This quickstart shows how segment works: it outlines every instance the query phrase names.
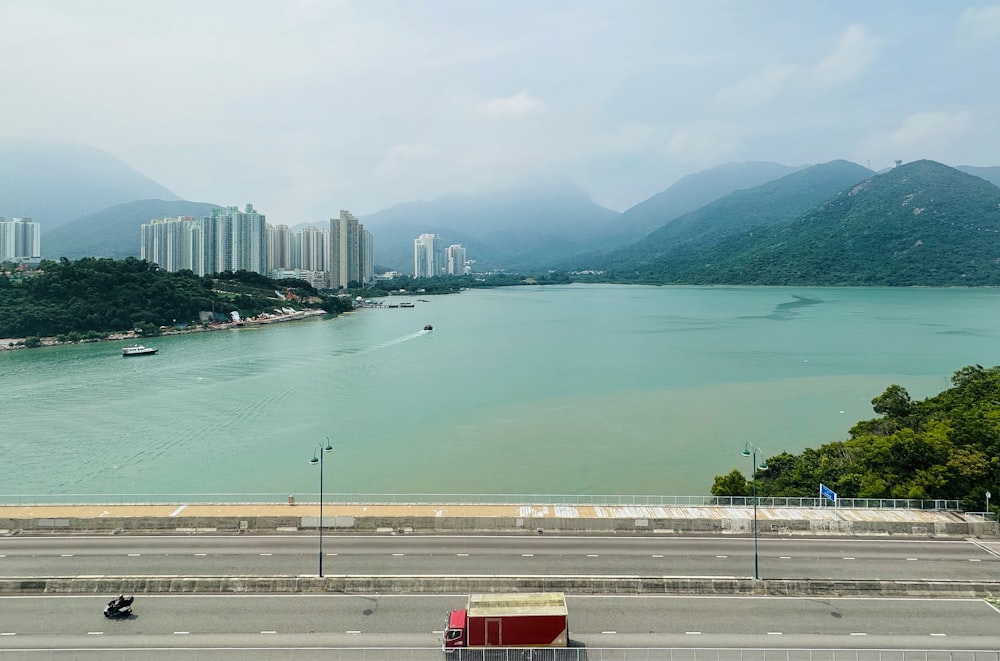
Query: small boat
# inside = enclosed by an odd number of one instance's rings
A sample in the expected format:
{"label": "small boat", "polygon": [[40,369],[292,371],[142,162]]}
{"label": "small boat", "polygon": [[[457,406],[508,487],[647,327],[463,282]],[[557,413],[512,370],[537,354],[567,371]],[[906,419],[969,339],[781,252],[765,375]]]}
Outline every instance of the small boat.
{"label": "small boat", "polygon": [[152,355],[157,353],[158,349],[146,347],[142,345],[135,344],[134,345],[122,348],[122,356],[124,357],[148,355]]}
{"label": "small boat", "polygon": [[433,329],[432,325],[428,324],[429,325],[425,325],[423,329],[425,331],[429,331],[433,330]]}

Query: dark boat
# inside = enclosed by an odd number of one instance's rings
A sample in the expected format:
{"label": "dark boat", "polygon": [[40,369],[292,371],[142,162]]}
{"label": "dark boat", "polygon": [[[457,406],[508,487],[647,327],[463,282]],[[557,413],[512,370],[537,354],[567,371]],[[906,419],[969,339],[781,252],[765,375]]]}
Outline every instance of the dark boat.
{"label": "dark boat", "polygon": [[433,329],[432,325],[428,325],[430,324],[426,325],[425,325],[423,329],[425,331],[429,331],[433,330]]}

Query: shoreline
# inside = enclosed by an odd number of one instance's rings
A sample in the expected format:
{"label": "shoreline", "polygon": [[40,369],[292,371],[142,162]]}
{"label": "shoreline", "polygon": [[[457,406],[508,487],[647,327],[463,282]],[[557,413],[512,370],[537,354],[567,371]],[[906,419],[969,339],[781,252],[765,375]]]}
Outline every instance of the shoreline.
{"label": "shoreline", "polygon": [[[324,310],[316,309],[306,309],[279,316],[275,315],[264,318],[254,318],[244,319],[238,322],[216,322],[206,325],[199,325],[183,328],[172,328],[165,330],[154,336],[142,336],[133,331],[121,332],[111,332],[106,338],[71,341],[59,341],[54,336],[40,337],[41,343],[37,348],[89,343],[131,341],[146,340],[158,337],[224,330],[301,320],[314,317],[334,314]],[[12,351],[30,349],[22,344],[26,338],[0,338],[0,351]]]}

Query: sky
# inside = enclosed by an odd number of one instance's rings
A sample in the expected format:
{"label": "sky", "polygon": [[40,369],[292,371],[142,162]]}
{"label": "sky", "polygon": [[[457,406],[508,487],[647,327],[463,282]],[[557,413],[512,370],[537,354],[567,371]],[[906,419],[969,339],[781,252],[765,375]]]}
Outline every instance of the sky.
{"label": "sky", "polygon": [[167,0],[0,0],[0,138],[66,141],[102,148],[185,199],[228,205],[252,203],[274,223],[320,222],[346,209],[360,216],[405,202],[504,188],[538,178],[560,178],[585,189],[597,203],[620,212],[667,188],[682,176],[733,161],[770,161],[799,166],[844,158],[876,170],[925,157],[951,165],[1000,166],[1000,1],[922,0],[422,0]]}

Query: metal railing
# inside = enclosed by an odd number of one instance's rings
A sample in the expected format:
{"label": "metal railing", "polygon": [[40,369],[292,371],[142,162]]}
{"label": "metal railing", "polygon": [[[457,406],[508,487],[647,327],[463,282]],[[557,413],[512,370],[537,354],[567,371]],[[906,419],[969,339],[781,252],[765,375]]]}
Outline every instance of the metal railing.
{"label": "metal railing", "polygon": [[[326,493],[324,502],[339,504],[386,504],[545,505],[630,507],[710,507],[714,506],[753,507],[753,498],[728,496],[611,495],[605,494],[460,494]],[[62,505],[85,504],[113,505],[118,504],[278,504],[289,502],[289,497],[302,504],[319,502],[316,494],[258,493],[219,493],[115,494],[0,494],[0,505]],[[918,500],[914,499],[844,498],[838,500],[836,507],[842,509],[903,509],[960,511],[959,500]],[[817,509],[834,509],[830,501],[816,497],[757,497],[757,507]]]}
{"label": "metal railing", "polygon": [[[1000,661],[1000,652],[994,650],[846,649],[770,648],[606,648],[572,647],[563,649],[529,650],[519,649],[456,651],[447,655],[448,661],[583,661]],[[175,659],[211,659],[224,661],[270,659],[290,659],[296,661],[330,660],[349,661],[441,661],[447,657],[439,648],[315,648],[205,648],[77,649],[55,650],[33,649],[0,650],[0,661],[27,659],[34,661],[45,659],[80,659],[165,661]]]}

